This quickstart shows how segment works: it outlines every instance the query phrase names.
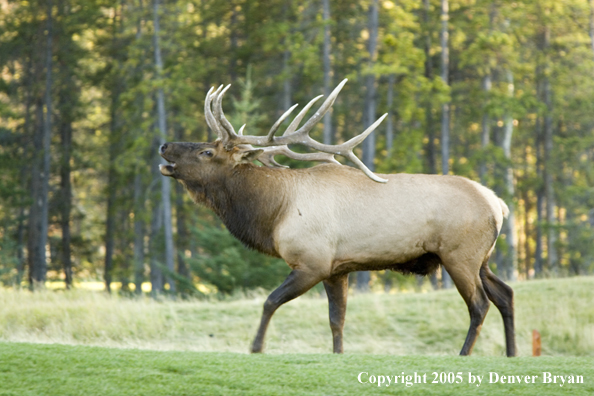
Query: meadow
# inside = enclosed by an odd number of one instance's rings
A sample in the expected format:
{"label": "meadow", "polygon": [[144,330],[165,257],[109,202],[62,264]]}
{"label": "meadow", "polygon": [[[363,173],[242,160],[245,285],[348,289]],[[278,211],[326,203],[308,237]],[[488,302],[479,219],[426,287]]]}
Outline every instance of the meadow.
{"label": "meadow", "polygon": [[[227,301],[171,300],[132,299],[81,290],[66,292],[47,291],[38,293],[0,289],[0,341],[102,346],[140,349],[247,353],[259,321],[265,294]],[[466,306],[455,289],[418,293],[386,294],[382,293],[356,294],[349,297],[344,335],[346,353],[402,355],[454,355],[459,352],[467,331],[469,320]],[[514,283],[518,355],[527,356],[532,354],[531,335],[533,328],[541,332],[543,355],[558,356],[594,356],[594,276]],[[315,291],[282,306],[274,315],[267,336],[266,353],[328,353],[332,351],[326,298]],[[500,314],[492,304],[473,352],[475,356],[504,356],[503,326]]]}
{"label": "meadow", "polygon": [[[504,392],[515,394],[593,394],[594,388],[594,276],[514,283],[519,358],[505,359],[503,327],[499,313],[492,305],[471,358],[456,357],[467,332],[468,316],[465,305],[455,289],[421,293],[377,294],[357,294],[350,296],[345,329],[345,355],[332,356],[326,299],[316,291],[279,308],[271,323],[264,356],[247,354],[258,324],[264,295],[225,301],[184,301],[132,299],[81,290],[37,292],[0,290],[0,395],[222,395],[396,394],[408,392],[427,394],[496,394]],[[415,372],[427,375],[426,384],[376,386],[380,376],[411,375]],[[535,383],[487,383],[491,372],[501,375],[539,375]],[[544,374],[583,376],[583,384],[542,383]],[[531,358],[531,331],[540,330],[544,357]],[[485,377],[481,385],[469,384],[470,373]],[[444,378],[462,373],[452,384]],[[443,374],[444,383],[435,380],[433,373]]]}
{"label": "meadow", "polygon": [[[270,354],[258,355],[206,352],[152,351],[78,346],[0,343],[0,396],[39,396],[43,395],[118,396],[134,395],[159,396],[206,395],[211,396],[276,395],[412,395],[498,395],[502,394],[531,395],[564,395],[585,396],[594,394],[594,364],[592,358],[551,357],[533,358],[527,357],[515,358],[439,356],[400,356],[353,354],[338,355],[326,354]],[[392,376],[405,374],[405,382],[377,385],[379,376]],[[507,383],[509,375],[536,377],[534,382]],[[583,383],[560,383],[560,376],[583,375]],[[459,374],[462,380],[442,381],[432,373]],[[557,376],[557,383],[544,383],[543,371]],[[491,375],[506,376],[506,383],[490,383]],[[481,383],[469,381],[469,374],[482,377]],[[410,386],[406,386],[406,376],[410,376]],[[418,375],[416,384],[414,376],[415,371]]]}

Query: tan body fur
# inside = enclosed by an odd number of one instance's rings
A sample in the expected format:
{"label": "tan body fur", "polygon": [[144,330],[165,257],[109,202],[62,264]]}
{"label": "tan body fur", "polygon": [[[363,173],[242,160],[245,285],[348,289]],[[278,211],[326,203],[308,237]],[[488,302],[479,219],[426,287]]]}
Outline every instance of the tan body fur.
{"label": "tan body fur", "polygon": [[[353,168],[327,164],[304,170],[271,170],[264,168],[266,172],[282,172],[287,179],[284,183],[291,198],[274,233],[275,246],[279,254],[293,268],[299,266],[331,276],[349,270],[366,270],[376,264],[403,263],[429,252],[446,257],[454,252],[470,256],[482,255],[476,271],[490,252],[501,226],[507,207],[492,191],[465,178],[450,176],[396,174],[392,175],[380,175],[390,181],[385,184],[375,183]],[[316,252],[316,264],[301,261],[304,247]]]}

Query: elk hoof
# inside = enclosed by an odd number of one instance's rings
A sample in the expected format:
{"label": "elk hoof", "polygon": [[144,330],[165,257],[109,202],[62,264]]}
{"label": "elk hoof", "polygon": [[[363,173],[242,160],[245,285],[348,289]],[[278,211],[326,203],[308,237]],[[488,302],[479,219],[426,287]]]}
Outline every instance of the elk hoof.
{"label": "elk hoof", "polygon": [[253,344],[251,349],[251,353],[262,353],[263,351],[263,346],[261,345],[257,345]]}

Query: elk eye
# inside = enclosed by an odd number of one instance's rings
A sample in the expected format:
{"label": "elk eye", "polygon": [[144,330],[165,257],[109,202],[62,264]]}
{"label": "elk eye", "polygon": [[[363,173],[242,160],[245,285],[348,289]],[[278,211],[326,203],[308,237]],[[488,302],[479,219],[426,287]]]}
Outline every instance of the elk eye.
{"label": "elk eye", "polygon": [[213,155],[212,151],[208,150],[207,150],[200,152],[199,156],[200,155],[204,155],[210,157],[214,156]]}

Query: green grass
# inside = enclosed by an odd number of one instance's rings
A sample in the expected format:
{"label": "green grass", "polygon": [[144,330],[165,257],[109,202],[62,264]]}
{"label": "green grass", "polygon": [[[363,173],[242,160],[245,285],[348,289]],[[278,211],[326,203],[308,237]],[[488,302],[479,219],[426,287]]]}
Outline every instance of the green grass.
{"label": "green grass", "polygon": [[[266,355],[250,355],[246,353],[256,330],[265,296],[233,301],[171,301],[133,300],[84,291],[35,293],[0,290],[0,396],[47,395],[347,395],[386,394],[463,395],[521,394],[526,395],[594,395],[594,276],[515,283],[517,336],[520,358],[505,359],[502,320],[496,309],[492,307],[471,357],[456,357],[466,334],[469,319],[466,308],[456,290],[423,293],[350,295],[345,332],[345,356],[332,356],[326,299],[313,292],[280,308],[273,318],[267,339]],[[389,386],[357,382],[360,372],[363,380],[403,374],[426,376],[427,382],[408,387],[400,383]],[[508,376],[538,376],[533,383],[489,383],[490,372]],[[544,371],[556,376],[583,376],[583,384],[542,383]],[[530,357],[532,328],[541,331],[544,357]],[[462,383],[433,383],[434,373],[459,373]],[[481,385],[469,384],[469,374],[484,376]]]}
{"label": "green grass", "polygon": [[[88,345],[143,349],[246,353],[255,334],[265,296],[233,301],[169,301],[133,300],[86,291],[33,293],[0,289],[0,341]],[[424,293],[350,295],[344,335],[346,354],[429,355],[454,356],[459,352],[467,331],[469,320],[466,306],[455,289]],[[542,334],[543,356],[594,356],[594,276],[515,283],[516,330],[519,356],[531,356],[531,331],[537,328]],[[281,307],[272,319],[266,342],[266,353],[331,353],[331,334],[329,329],[326,297],[311,293]],[[492,305],[474,350],[473,356],[503,356],[505,352],[502,320],[496,308]]]}
{"label": "green grass", "polygon": [[[329,354],[311,354],[257,355],[203,352],[154,351],[75,346],[10,343],[0,343],[0,396],[83,395],[117,396],[134,395],[166,396],[181,395],[364,395],[389,394],[456,395],[490,395],[505,394],[538,395],[590,395],[594,393],[594,362],[592,358],[547,357],[531,358],[432,356],[399,356],[354,354],[338,356]],[[427,383],[415,384],[409,387],[399,383],[379,387],[375,384],[360,384],[357,378],[363,371],[362,380],[368,380],[372,376],[426,374]],[[489,383],[489,372],[505,375],[538,376],[533,383],[509,384]],[[543,371],[558,375],[583,375],[583,383],[569,384],[543,384]],[[462,384],[432,383],[435,373],[461,373]],[[485,377],[479,387],[468,382],[468,372]]]}

